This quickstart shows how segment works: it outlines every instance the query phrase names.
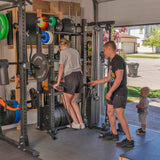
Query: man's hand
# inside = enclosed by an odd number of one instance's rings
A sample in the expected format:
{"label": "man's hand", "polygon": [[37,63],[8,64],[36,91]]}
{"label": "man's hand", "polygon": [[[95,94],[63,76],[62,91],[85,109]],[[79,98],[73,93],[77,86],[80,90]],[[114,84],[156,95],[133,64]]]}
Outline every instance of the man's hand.
{"label": "man's hand", "polygon": [[92,87],[96,85],[97,84],[96,81],[91,81],[87,83]]}
{"label": "man's hand", "polygon": [[110,100],[112,93],[110,92],[109,91],[106,95],[106,99],[110,101],[111,99]]}
{"label": "man's hand", "polygon": [[53,88],[56,89],[56,90],[61,92],[62,90],[63,92],[63,86],[62,88],[61,86],[62,89],[58,89],[61,88],[59,87],[59,83],[57,83],[53,85]]}

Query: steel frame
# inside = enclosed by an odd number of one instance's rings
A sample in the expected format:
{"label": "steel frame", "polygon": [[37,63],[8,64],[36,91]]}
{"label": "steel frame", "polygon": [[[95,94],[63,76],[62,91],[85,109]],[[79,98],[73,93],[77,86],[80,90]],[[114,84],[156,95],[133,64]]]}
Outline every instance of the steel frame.
{"label": "steel frame", "polygon": [[[34,156],[38,156],[39,154],[40,153],[36,151],[31,148],[30,147],[27,132],[27,87],[26,89],[27,83],[27,75],[26,77],[27,69],[27,60],[26,41],[26,14],[25,9],[26,3],[25,5],[26,0],[21,0],[17,1],[13,0],[2,0],[0,1],[12,2],[12,4],[10,8],[17,7],[18,7],[18,11],[19,29],[19,61],[24,63],[21,63],[20,66],[20,99],[21,117],[21,131],[20,135],[19,142],[5,136],[2,132],[1,125],[0,128],[0,138],[16,146],[23,151],[29,152],[30,153]],[[3,5],[1,6],[0,7],[0,11],[8,9],[9,8]]]}
{"label": "steel frame", "polygon": [[[101,63],[99,63],[100,59],[100,52],[103,51],[103,33],[102,29],[110,30],[109,31],[109,41],[111,40],[112,34],[112,27],[115,22],[113,21],[103,21],[101,22],[92,22],[87,24],[87,26],[93,26],[91,27],[97,26],[101,29],[97,31],[93,29],[92,32],[92,54],[91,71],[91,80],[95,80],[103,78],[102,76],[103,73]],[[102,121],[105,121],[101,119],[103,110],[104,110],[104,103],[95,101],[93,97],[91,99],[91,106],[90,120],[89,127],[102,127]],[[102,94],[103,88],[102,86],[96,86],[96,88],[98,92],[98,96],[100,97],[100,101],[104,101],[103,96],[104,98],[104,91]],[[108,60],[108,67],[110,63],[110,60]],[[109,86],[109,82],[107,85]],[[99,75],[100,74],[102,75]],[[107,88],[108,90],[108,87]]]}

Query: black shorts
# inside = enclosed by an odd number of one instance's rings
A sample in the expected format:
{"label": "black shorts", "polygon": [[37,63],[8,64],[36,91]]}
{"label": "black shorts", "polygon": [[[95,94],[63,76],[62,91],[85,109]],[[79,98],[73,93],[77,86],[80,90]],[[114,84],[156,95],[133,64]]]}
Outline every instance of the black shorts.
{"label": "black shorts", "polygon": [[125,88],[121,88],[121,89],[116,91],[115,93],[114,91],[111,97],[111,98],[110,102],[108,99],[107,102],[107,103],[114,106],[114,108],[124,108],[125,109],[127,101],[128,94],[128,90],[127,87],[123,87]]}
{"label": "black shorts", "polygon": [[64,93],[68,93],[74,95],[76,93],[80,93],[82,91],[83,87],[83,76],[81,72],[80,71],[78,72],[73,72],[70,74],[64,77],[64,82],[65,80],[64,85]]}

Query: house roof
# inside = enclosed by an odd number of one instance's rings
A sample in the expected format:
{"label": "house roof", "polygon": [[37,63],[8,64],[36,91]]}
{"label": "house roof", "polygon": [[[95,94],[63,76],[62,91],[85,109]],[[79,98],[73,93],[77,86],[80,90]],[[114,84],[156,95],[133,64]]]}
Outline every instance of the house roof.
{"label": "house roof", "polygon": [[119,36],[121,38],[140,38],[132,35],[131,35],[123,33],[120,33]]}

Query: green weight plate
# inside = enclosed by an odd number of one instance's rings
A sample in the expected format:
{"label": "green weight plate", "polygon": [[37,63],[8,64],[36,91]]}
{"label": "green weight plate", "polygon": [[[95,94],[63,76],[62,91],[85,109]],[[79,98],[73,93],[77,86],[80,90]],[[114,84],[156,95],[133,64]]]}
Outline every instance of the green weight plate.
{"label": "green weight plate", "polygon": [[52,26],[50,27],[55,26],[56,22],[56,18],[52,16],[51,17],[50,15],[49,20],[51,20],[51,22],[49,22],[49,26]]}
{"label": "green weight plate", "polygon": [[0,40],[3,39],[4,35],[5,37],[6,29],[6,22],[4,17],[3,14],[0,14],[0,26],[1,24],[0,33]]}
{"label": "green weight plate", "polygon": [[3,14],[4,17],[6,30],[5,35],[4,34],[3,38],[4,40],[7,36],[9,31],[9,25],[8,18],[4,15]]}

